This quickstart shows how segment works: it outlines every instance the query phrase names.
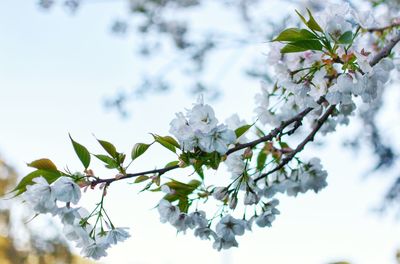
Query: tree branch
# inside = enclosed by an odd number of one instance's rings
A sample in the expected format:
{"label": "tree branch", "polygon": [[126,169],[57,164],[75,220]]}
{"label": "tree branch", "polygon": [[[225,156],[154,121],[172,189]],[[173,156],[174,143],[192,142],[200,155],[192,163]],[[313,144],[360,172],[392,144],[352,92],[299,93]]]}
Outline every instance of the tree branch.
{"label": "tree branch", "polygon": [[400,25],[400,23],[396,22],[394,23],[393,23],[389,25],[382,27],[373,27],[364,29],[366,30],[366,31],[371,33],[376,32],[383,32],[383,31],[397,27],[399,27]]}
{"label": "tree branch", "polygon": [[379,61],[388,56],[389,56],[392,50],[395,46],[400,40],[400,33],[398,33],[394,38],[390,40],[388,44],[377,53],[370,62],[371,67],[372,66],[376,65]]}
{"label": "tree branch", "polygon": [[[294,128],[288,132],[292,134],[301,124],[304,117],[314,109],[310,107],[305,109],[292,118],[282,122],[280,126],[272,130],[269,134],[258,139],[244,144],[237,145],[227,151],[226,155],[229,155],[235,152],[249,147],[251,148],[261,143],[269,141],[279,135],[285,128],[294,123],[295,123]],[[323,124],[329,117],[335,109],[335,105],[331,105],[324,114],[317,122],[317,125],[311,132],[297,147],[293,152],[285,157],[279,165],[272,170],[262,175],[254,180],[257,181],[284,167],[296,154],[302,150],[308,142],[313,141],[314,137]],[[110,184],[115,181],[132,178],[143,175],[154,174],[160,175],[172,170],[179,168],[179,165],[167,167],[166,168],[150,170],[136,173],[129,173],[122,177],[118,177],[103,179],[99,179],[92,182],[93,185],[103,183]],[[381,51],[376,54],[374,58],[370,61],[370,65],[373,66],[377,64],[382,59],[390,55],[391,51],[400,40],[400,33],[389,41],[388,45],[384,47]],[[316,103],[320,104],[326,100],[322,96]]]}
{"label": "tree branch", "polygon": [[285,157],[279,165],[272,170],[265,173],[256,178],[255,181],[256,182],[281,169],[286,165],[294,158],[296,154],[303,150],[307,143],[313,141],[316,134],[320,129],[325,122],[333,112],[335,110],[336,106],[337,105],[331,105],[329,107],[321,118],[317,120],[317,124],[316,125],[309,135],[289,154]]}

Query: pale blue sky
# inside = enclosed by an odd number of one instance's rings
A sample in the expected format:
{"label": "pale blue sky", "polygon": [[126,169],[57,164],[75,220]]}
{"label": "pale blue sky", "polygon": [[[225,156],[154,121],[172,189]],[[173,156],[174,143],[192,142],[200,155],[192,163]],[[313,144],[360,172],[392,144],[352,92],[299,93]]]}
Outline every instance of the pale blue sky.
{"label": "pale blue sky", "polygon": [[[68,140],[68,132],[95,152],[100,151],[92,135],[112,141],[123,151],[129,153],[133,143],[150,140],[148,132],[167,133],[169,123],[175,113],[191,105],[192,98],[182,91],[176,91],[164,96],[153,96],[143,101],[135,102],[133,118],[129,120],[122,120],[102,107],[102,100],[118,87],[131,87],[140,77],[140,60],[134,56],[134,38],[117,38],[110,35],[108,30],[112,20],[125,12],[123,1],[118,4],[97,4],[81,10],[73,17],[62,10],[56,9],[49,13],[39,11],[34,0],[0,0],[0,154],[16,167],[21,174],[29,172],[24,163],[42,157],[48,157],[61,167],[68,165],[70,169],[80,169],[80,165],[75,156]],[[360,179],[371,161],[362,156],[354,158],[351,152],[341,149],[338,140],[350,131],[343,127],[338,133],[327,137],[328,146],[322,150],[311,147],[307,147],[306,156],[320,156],[325,167],[329,173],[329,186],[318,195],[308,194],[295,198],[282,198],[280,208],[281,213],[271,229],[258,229],[239,238],[240,248],[221,253],[213,250],[210,242],[200,241],[190,234],[177,236],[172,226],[159,224],[157,211],[151,209],[161,197],[155,195],[137,194],[138,188],[122,182],[110,187],[107,204],[116,225],[131,227],[132,238],[110,250],[108,258],[101,259],[103,263],[243,263],[301,263],[320,264],[339,259],[345,259],[358,263],[394,263],[395,250],[400,247],[399,225],[394,219],[371,213],[371,209],[378,204],[391,179]],[[252,119],[253,97],[258,89],[258,82],[242,81],[233,70],[221,82],[226,90],[225,97],[215,105],[217,115],[221,120],[236,112],[248,120]],[[163,164],[173,157],[159,148],[148,152],[149,157],[133,166],[132,170],[152,168],[158,164]],[[100,194],[91,193],[83,200],[83,204],[90,209]],[[247,48],[249,55],[262,57],[258,43]],[[97,172],[112,176],[98,162]]]}

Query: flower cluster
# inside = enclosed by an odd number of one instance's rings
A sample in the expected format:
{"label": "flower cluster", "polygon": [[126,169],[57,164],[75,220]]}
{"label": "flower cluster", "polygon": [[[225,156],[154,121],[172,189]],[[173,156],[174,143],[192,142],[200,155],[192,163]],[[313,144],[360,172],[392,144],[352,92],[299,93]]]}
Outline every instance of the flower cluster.
{"label": "flower cluster", "polygon": [[223,124],[219,124],[214,112],[214,111],[210,105],[204,104],[201,97],[198,102],[191,109],[187,111],[186,116],[182,113],[178,113],[171,123],[170,133],[176,137],[184,151],[191,151],[198,147],[203,151],[209,153],[216,151],[221,154],[225,154],[228,149],[228,145],[234,143],[236,139],[235,132]]}
{"label": "flower cluster", "polygon": [[[318,118],[324,106],[319,102],[323,97],[330,105],[339,105],[338,112],[327,126],[322,131],[327,132],[334,130],[336,123],[349,124],[348,116],[352,114],[356,108],[356,98],[360,97],[364,103],[371,103],[380,98],[383,85],[388,81],[390,72],[394,67],[393,63],[388,59],[381,60],[377,65],[369,65],[376,52],[374,43],[363,43],[361,34],[362,26],[370,25],[373,19],[370,14],[360,14],[346,3],[339,5],[329,5],[321,12],[315,14],[314,24],[306,23],[310,30],[302,29],[288,29],[275,39],[268,57],[268,61],[273,68],[278,79],[277,86],[272,88],[262,87],[262,93],[256,96],[257,106],[255,110],[261,123],[276,126],[282,121],[294,116],[300,111],[310,107],[316,109],[308,116],[309,120]],[[295,41],[289,42],[297,38],[303,38],[310,45],[309,49],[302,51],[300,46],[291,50],[287,48],[297,45]]]}
{"label": "flower cluster", "polygon": [[[109,230],[105,230],[101,224],[101,228],[96,228],[97,220],[94,227],[87,221],[96,214],[94,210],[90,215],[85,208],[80,207],[72,208],[71,204],[77,205],[81,197],[81,192],[80,187],[71,177],[61,176],[54,183],[49,184],[44,177],[40,176],[33,179],[33,184],[26,187],[26,191],[23,195],[24,199],[32,208],[38,214],[42,214],[49,213],[60,218],[65,236],[68,240],[76,242],[76,246],[82,249],[81,253],[85,256],[90,258],[97,259],[107,255],[106,250],[113,245],[128,238],[130,234],[125,230],[128,228],[116,228],[110,221],[106,222]],[[100,215],[105,212],[100,210]]]}
{"label": "flower cluster", "polygon": [[180,211],[178,207],[163,199],[159,202],[158,209],[160,216],[160,221],[163,223],[168,222],[176,228],[178,232],[186,232],[187,229],[193,229],[195,236],[203,240],[208,240],[213,239],[213,248],[219,251],[222,249],[227,249],[238,246],[238,242],[236,240],[236,236],[242,236],[245,232],[247,230],[251,231],[253,222],[254,222],[260,227],[271,227],[272,222],[275,220],[275,215],[281,213],[275,208],[279,203],[279,201],[275,199],[263,204],[261,213],[258,215],[256,214],[246,221],[246,218],[240,219],[235,218],[229,214],[221,214],[220,220],[215,226],[213,230],[211,225],[214,219],[207,219],[205,211],[195,211],[189,214]]}

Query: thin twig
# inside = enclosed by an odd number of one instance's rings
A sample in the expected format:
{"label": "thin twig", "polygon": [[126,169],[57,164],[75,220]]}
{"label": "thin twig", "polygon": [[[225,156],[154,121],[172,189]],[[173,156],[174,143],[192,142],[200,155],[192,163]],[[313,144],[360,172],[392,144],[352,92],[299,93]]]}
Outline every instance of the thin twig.
{"label": "thin twig", "polygon": [[294,158],[296,154],[303,150],[306,145],[310,142],[313,141],[315,136],[322,126],[327,120],[331,114],[332,114],[336,107],[336,105],[330,105],[324,114],[321,118],[317,120],[316,126],[314,128],[306,138],[291,152],[286,156],[285,157],[279,165],[270,171],[261,175],[255,179],[256,182],[281,169],[286,165]]}

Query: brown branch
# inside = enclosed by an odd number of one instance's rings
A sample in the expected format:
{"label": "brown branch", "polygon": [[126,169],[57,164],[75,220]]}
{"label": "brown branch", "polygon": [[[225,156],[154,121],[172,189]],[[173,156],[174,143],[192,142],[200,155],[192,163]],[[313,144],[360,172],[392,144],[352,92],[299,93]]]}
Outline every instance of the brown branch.
{"label": "brown branch", "polygon": [[394,23],[393,23],[389,25],[382,27],[373,27],[364,29],[366,30],[366,31],[371,33],[376,32],[382,32],[386,30],[396,28],[394,27],[399,27],[400,25],[400,23],[396,22]]}
{"label": "brown branch", "polygon": [[289,154],[285,156],[285,157],[279,165],[270,171],[261,175],[255,179],[255,183],[256,182],[281,169],[286,165],[294,158],[296,154],[303,150],[306,145],[310,142],[313,141],[315,136],[325,122],[333,112],[335,110],[336,106],[337,105],[330,105],[324,114],[319,120],[318,118],[316,125],[309,135]]}
{"label": "brown branch", "polygon": [[391,52],[394,47],[400,40],[400,33],[398,33],[394,38],[390,40],[388,44],[377,53],[370,62],[371,67],[372,66],[376,65],[379,61],[386,57],[390,55]]}

